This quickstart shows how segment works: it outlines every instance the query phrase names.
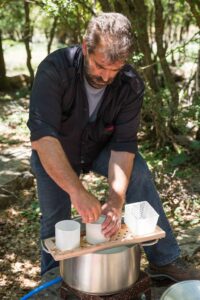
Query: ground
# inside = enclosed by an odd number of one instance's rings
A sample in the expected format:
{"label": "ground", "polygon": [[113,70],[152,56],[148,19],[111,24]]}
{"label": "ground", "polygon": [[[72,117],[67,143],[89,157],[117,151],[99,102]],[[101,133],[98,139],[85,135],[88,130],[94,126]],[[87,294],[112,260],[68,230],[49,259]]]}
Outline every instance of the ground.
{"label": "ground", "polygon": [[[11,94],[0,94],[0,207],[0,299],[5,300],[7,299],[12,300],[18,299],[36,286],[40,284],[39,249],[39,220],[40,216],[36,193],[35,179],[31,173],[29,163],[30,149],[29,136],[26,125],[28,106],[28,95],[23,91],[19,94],[15,93]],[[177,165],[172,173],[165,169],[153,166],[152,171],[154,172],[156,183],[162,199],[166,212],[173,227],[181,248],[184,259],[200,268],[200,227],[199,223],[200,215],[199,211],[200,205],[200,180],[199,165],[190,164],[186,165]],[[82,180],[89,190],[97,195],[100,200],[105,200],[107,185],[106,179],[91,173],[83,177]],[[142,269],[147,265],[146,260],[143,256],[142,263]]]}

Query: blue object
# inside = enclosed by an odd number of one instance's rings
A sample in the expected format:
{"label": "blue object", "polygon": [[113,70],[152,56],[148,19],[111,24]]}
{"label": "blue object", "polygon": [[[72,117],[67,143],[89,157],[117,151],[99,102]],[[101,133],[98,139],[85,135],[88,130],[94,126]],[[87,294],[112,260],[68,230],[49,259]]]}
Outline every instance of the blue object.
{"label": "blue object", "polygon": [[55,284],[60,282],[61,280],[62,282],[62,277],[58,277],[54,279],[39,286],[21,298],[20,300],[24,300],[28,299],[32,296],[49,287]]}

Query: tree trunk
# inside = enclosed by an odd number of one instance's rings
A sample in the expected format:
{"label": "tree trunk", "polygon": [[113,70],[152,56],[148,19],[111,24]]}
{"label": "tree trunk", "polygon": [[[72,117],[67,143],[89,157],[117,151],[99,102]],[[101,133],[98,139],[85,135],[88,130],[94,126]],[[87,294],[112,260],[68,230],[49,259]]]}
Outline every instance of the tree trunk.
{"label": "tree trunk", "polygon": [[162,5],[161,0],[154,0],[155,8],[155,37],[157,45],[157,51],[160,61],[161,65],[164,75],[166,83],[167,86],[170,92],[172,101],[169,105],[169,107],[171,115],[171,121],[172,123],[175,115],[176,115],[178,107],[179,101],[178,91],[172,74],[167,61],[165,57],[166,53],[166,50],[163,45],[164,24],[163,17],[163,9]]}
{"label": "tree trunk", "polygon": [[158,91],[158,88],[156,80],[156,76],[154,66],[154,62],[151,57],[152,53],[151,48],[149,44],[148,27],[148,14],[147,7],[144,1],[145,0],[135,0],[125,3],[125,1],[120,1],[121,5],[125,10],[125,5],[128,6],[126,11],[132,12],[130,13],[129,18],[132,23],[137,35],[137,39],[139,48],[143,55],[143,62],[144,66],[142,69],[145,78],[148,82],[150,86],[154,91]]}
{"label": "tree trunk", "polygon": [[[99,2],[101,6],[103,11],[106,12],[117,12],[122,13],[129,18],[130,22],[132,20],[131,15],[129,9],[129,8],[125,2],[123,1],[118,1],[112,2],[108,0],[99,0]],[[139,53],[138,45],[135,33],[133,31],[133,35],[134,51],[135,53]]]}
{"label": "tree trunk", "polygon": [[137,38],[134,42],[136,51],[139,45],[139,49],[143,55],[143,64],[146,66],[142,70],[145,78],[149,83],[150,87],[155,91],[158,89],[155,78],[155,74],[153,64],[154,63],[151,57],[151,49],[149,43],[147,25],[148,21],[148,17],[147,8],[143,0],[134,0],[130,1],[118,0],[113,2],[106,0],[99,0],[102,7],[103,11],[113,11],[113,7],[116,12],[122,13],[128,17],[131,22],[133,27],[133,31],[136,31]]}
{"label": "tree trunk", "polygon": [[186,0],[190,7],[191,11],[193,15],[196,20],[196,22],[199,28],[200,28],[200,4],[199,0]]}
{"label": "tree trunk", "polygon": [[51,48],[55,34],[56,26],[57,26],[58,16],[55,16],[54,19],[50,32],[49,41],[47,47],[47,53],[49,54],[51,50]]}
{"label": "tree trunk", "polygon": [[195,94],[199,96],[200,96],[200,49],[199,47],[198,54],[198,60],[197,67],[195,85]]}
{"label": "tree trunk", "polygon": [[[195,93],[197,99],[199,99],[200,93],[200,50],[199,48],[198,55],[198,61],[196,74],[196,78]],[[198,129],[196,133],[196,140],[199,140],[200,142],[200,126],[198,126]],[[198,118],[198,124],[200,124],[200,113],[199,111]]]}
{"label": "tree trunk", "polygon": [[195,139],[199,141],[200,141],[200,127],[199,127],[196,133],[196,138]]}
{"label": "tree trunk", "polygon": [[8,84],[9,86],[6,76],[6,70],[4,56],[2,42],[2,32],[0,29],[0,90],[5,90],[9,87]]}
{"label": "tree trunk", "polygon": [[29,2],[26,0],[24,0],[25,19],[24,37],[24,41],[27,54],[27,66],[30,74],[30,78],[31,84],[32,85],[34,78],[34,72],[32,67],[31,60],[32,56],[31,55],[30,42],[31,34],[30,21],[30,17]]}
{"label": "tree trunk", "polygon": [[103,11],[105,12],[109,12],[113,11],[113,8],[111,3],[108,3],[111,1],[107,0],[101,0],[99,1]]}

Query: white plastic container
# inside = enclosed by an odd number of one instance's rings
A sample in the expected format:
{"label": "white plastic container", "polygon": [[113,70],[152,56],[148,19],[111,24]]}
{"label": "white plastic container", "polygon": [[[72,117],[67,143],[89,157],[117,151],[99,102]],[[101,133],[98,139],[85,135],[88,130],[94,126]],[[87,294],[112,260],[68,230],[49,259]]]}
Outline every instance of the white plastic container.
{"label": "white plastic container", "polygon": [[154,232],[158,219],[159,215],[147,201],[141,201],[143,202],[138,202],[130,204],[126,204],[125,207],[124,222],[134,235],[143,235],[148,234]]}
{"label": "white plastic container", "polygon": [[60,250],[62,251],[74,249],[79,247],[80,245],[80,223],[76,221],[72,220],[64,220],[57,223],[56,222],[55,229],[55,235],[56,247]]}
{"label": "white plastic container", "polygon": [[88,243],[92,244],[96,244],[108,241],[109,239],[104,236],[102,232],[102,224],[105,220],[106,216],[102,215],[101,215],[97,221],[92,223],[86,223],[86,239]]}

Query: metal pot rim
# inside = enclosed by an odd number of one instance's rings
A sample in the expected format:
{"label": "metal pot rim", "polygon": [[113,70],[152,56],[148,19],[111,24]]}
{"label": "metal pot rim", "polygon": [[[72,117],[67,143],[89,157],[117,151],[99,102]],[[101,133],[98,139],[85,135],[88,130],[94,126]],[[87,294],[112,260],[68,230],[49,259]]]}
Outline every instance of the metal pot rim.
{"label": "metal pot rim", "polygon": [[167,299],[166,297],[169,295],[171,298],[171,294],[170,296],[169,293],[173,293],[173,291],[180,287],[182,284],[182,286],[186,285],[187,287],[187,285],[196,284],[200,287],[200,280],[186,280],[184,281],[178,282],[169,287],[163,294],[161,297],[161,300],[165,300],[165,298]]}

